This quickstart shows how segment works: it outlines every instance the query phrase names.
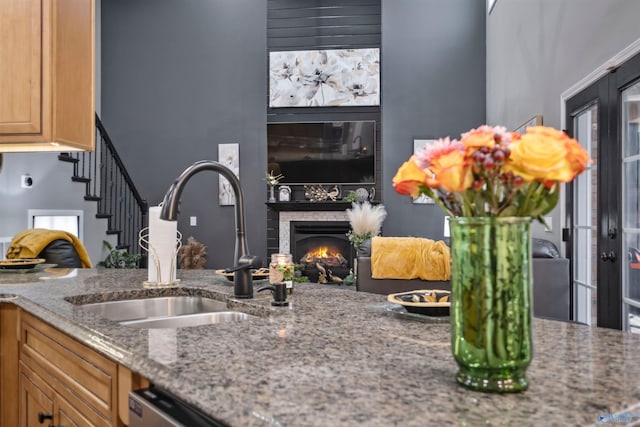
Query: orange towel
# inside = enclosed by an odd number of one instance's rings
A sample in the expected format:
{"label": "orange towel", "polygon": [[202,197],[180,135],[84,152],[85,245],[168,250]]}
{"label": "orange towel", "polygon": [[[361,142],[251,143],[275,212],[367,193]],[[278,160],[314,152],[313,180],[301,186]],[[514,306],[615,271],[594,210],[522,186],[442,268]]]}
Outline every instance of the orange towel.
{"label": "orange towel", "polygon": [[84,246],[77,237],[70,233],[63,231],[57,230],[39,229],[37,228],[24,230],[15,235],[12,240],[6,254],[6,259],[28,259],[37,258],[41,251],[49,244],[53,241],[60,239],[72,243],[81,261],[83,268],[91,268],[92,266],[89,256]]}
{"label": "orange towel", "polygon": [[372,238],[371,261],[372,279],[416,279],[440,281],[450,280],[451,274],[451,267],[450,248],[442,241],[435,241],[430,239],[410,237],[378,237]]}

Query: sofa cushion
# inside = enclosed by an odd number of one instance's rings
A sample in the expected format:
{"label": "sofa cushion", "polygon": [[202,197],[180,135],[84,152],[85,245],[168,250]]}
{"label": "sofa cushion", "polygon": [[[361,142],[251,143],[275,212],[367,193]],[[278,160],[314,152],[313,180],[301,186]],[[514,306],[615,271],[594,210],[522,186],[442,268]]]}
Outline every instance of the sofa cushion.
{"label": "sofa cushion", "polygon": [[72,243],[61,239],[56,239],[49,244],[42,250],[38,256],[45,259],[47,263],[55,264],[59,267],[64,268],[82,268],[82,263],[76,250]]}
{"label": "sofa cushion", "polygon": [[368,239],[361,244],[357,250],[357,256],[362,257],[370,257],[371,255],[371,239]]}
{"label": "sofa cushion", "polygon": [[532,238],[532,258],[560,258],[560,254],[555,244],[552,242],[544,239]]}

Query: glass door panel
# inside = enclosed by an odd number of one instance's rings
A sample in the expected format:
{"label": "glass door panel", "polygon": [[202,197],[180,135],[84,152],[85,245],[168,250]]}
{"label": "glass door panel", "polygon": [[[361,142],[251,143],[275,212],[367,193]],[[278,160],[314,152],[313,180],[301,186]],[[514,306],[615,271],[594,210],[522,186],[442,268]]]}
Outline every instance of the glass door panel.
{"label": "glass door panel", "polygon": [[594,162],[589,168],[574,181],[573,190],[573,202],[575,209],[572,235],[574,236],[572,249],[573,259],[572,283],[574,306],[574,320],[591,325],[597,324],[596,314],[597,300],[597,263],[596,259],[597,249],[597,216],[598,196],[597,173],[598,125],[598,105],[595,104],[574,116],[574,136],[590,154]]}
{"label": "glass door panel", "polygon": [[[563,229],[563,238],[567,243],[566,252],[571,264],[572,306],[573,320],[609,328],[630,330],[640,334],[640,54],[636,54],[615,70],[606,74],[566,101],[566,121],[568,133],[580,141],[594,161],[592,167],[579,177],[576,184],[567,183],[566,223],[568,228]],[[593,311],[593,302],[597,303]]]}
{"label": "glass door panel", "polygon": [[622,264],[623,328],[640,334],[640,83],[637,83],[622,91],[621,133],[622,153],[622,221],[623,227],[622,231],[623,251]]}

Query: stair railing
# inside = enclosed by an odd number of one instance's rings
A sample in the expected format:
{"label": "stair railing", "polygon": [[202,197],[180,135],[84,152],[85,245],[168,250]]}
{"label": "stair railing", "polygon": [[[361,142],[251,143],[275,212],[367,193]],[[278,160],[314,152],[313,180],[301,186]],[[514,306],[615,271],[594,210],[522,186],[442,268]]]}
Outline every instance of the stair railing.
{"label": "stair railing", "polygon": [[74,164],[72,180],[87,184],[84,199],[98,202],[98,207],[96,217],[108,219],[107,234],[117,234],[117,249],[125,249],[131,254],[139,254],[144,255],[138,244],[138,235],[140,230],[146,227],[148,207],[147,203],[140,195],[126,169],[98,115],[96,113],[96,148],[94,152],[77,152],[61,153],[57,158]]}

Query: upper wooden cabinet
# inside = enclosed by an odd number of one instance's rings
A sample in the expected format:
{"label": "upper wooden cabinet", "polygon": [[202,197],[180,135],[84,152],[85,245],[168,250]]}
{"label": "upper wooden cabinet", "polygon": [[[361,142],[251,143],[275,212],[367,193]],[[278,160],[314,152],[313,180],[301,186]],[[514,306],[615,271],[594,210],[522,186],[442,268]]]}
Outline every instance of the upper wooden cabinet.
{"label": "upper wooden cabinet", "polygon": [[0,152],[95,150],[95,92],[94,88],[95,62],[95,0],[0,0]]}

